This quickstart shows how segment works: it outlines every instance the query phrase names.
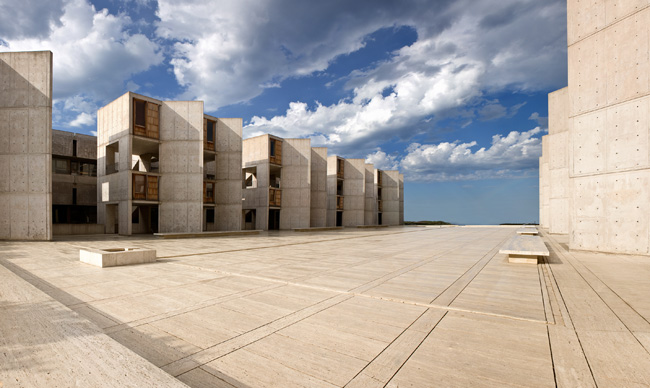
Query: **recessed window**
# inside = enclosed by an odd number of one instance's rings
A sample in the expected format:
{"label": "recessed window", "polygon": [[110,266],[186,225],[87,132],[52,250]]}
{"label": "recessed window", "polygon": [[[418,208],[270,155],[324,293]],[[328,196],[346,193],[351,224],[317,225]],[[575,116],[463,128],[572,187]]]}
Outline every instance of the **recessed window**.
{"label": "recessed window", "polygon": [[70,165],[68,160],[62,159],[53,159],[53,171],[58,174],[70,174]]}
{"label": "recessed window", "polygon": [[215,134],[215,122],[213,121],[207,120],[207,141],[210,142],[214,142]]}
{"label": "recessed window", "polygon": [[134,116],[135,114],[134,121],[135,125],[138,126],[145,127],[146,123],[146,102],[141,100],[135,100],[135,109]]}

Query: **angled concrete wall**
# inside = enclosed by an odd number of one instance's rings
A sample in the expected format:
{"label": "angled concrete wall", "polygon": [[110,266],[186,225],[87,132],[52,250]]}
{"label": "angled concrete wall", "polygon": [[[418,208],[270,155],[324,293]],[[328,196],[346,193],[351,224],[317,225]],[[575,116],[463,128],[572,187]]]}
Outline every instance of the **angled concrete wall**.
{"label": "angled concrete wall", "polygon": [[241,229],[242,206],[242,183],[241,179],[242,153],[242,118],[218,118],[215,139],[216,163],[215,212],[215,229],[223,231]]}
{"label": "angled concrete wall", "polygon": [[364,225],[365,217],[365,159],[345,159],[344,176],[343,186],[344,206],[342,222],[344,226],[348,227],[353,226]]}
{"label": "angled concrete wall", "polygon": [[375,172],[374,165],[366,163],[365,166],[365,201],[364,224],[367,225],[377,225],[377,188],[375,184]]}
{"label": "angled concrete wall", "polygon": [[51,172],[52,78],[52,53],[48,51],[34,52],[0,53],[0,215],[0,239],[41,240],[51,240],[52,234],[51,207],[52,203]]}
{"label": "angled concrete wall", "polygon": [[203,189],[203,101],[168,101],[162,103],[160,110],[160,171],[162,175],[159,184],[159,229],[160,233],[173,232],[197,233],[202,231]]}
{"label": "angled concrete wall", "polygon": [[382,224],[385,225],[395,226],[400,224],[400,205],[399,172],[395,170],[387,171],[382,170],[382,197],[383,209]]}
{"label": "angled concrete wall", "polygon": [[311,185],[311,143],[309,139],[282,139],[282,161],[281,184],[280,188],[282,192],[280,218],[280,229],[306,228],[310,227]]}
{"label": "angled concrete wall", "polygon": [[327,208],[328,204],[327,191],[327,148],[323,147],[311,147],[311,186],[310,227],[325,227],[327,224]]}

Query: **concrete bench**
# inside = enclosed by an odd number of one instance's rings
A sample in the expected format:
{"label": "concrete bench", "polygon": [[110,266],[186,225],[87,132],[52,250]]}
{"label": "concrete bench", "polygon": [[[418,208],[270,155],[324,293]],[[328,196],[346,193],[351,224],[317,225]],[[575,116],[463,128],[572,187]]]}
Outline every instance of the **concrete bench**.
{"label": "concrete bench", "polygon": [[104,267],[108,267],[129,265],[156,262],[156,250],[140,248],[115,248],[99,249],[85,248],[80,250],[80,261],[85,263],[104,268]]}
{"label": "concrete bench", "polygon": [[525,227],[517,230],[517,234],[524,235],[538,235],[538,231],[536,228],[532,227]]}
{"label": "concrete bench", "polygon": [[533,235],[515,235],[503,245],[499,252],[499,253],[509,255],[509,263],[530,263],[537,264],[539,256],[549,257],[549,252],[541,237]]}

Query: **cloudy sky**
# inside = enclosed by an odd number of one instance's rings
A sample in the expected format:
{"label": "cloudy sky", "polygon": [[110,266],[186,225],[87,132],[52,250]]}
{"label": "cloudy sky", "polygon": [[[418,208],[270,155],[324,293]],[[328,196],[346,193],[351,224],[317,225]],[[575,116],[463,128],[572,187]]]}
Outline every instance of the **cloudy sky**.
{"label": "cloudy sky", "polygon": [[54,54],[54,128],[84,133],[96,131],[96,110],[128,90],[162,99],[199,99],[205,101],[206,112],[219,117],[243,117],[245,138],[267,132],[283,137],[309,137],[313,146],[328,146],[329,153],[351,158],[365,158],[381,169],[398,169],[405,174],[406,220],[444,220],[457,223],[537,222],[538,218],[538,158],[541,153],[541,136],[547,132],[547,93],[566,86],[566,0],[331,0],[325,1],[281,0],[0,0],[0,51],[51,50]]}

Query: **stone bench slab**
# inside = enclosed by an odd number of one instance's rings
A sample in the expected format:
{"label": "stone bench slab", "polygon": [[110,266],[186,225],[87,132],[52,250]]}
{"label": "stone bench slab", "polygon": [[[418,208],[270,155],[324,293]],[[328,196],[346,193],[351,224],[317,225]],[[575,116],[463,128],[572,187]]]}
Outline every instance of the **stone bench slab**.
{"label": "stone bench slab", "polygon": [[80,250],[80,261],[89,264],[104,268],[105,267],[121,266],[128,265],[148,263],[156,261],[156,250],[140,248],[118,248],[96,249],[86,248]]}
{"label": "stone bench slab", "polygon": [[517,230],[517,234],[522,235],[538,235],[538,231],[536,228],[532,228],[528,227],[526,228],[522,228]]}
{"label": "stone bench slab", "polygon": [[499,253],[508,255],[510,263],[537,263],[539,255],[540,256],[548,257],[550,254],[541,237],[533,235],[515,235],[503,245],[499,251]]}

